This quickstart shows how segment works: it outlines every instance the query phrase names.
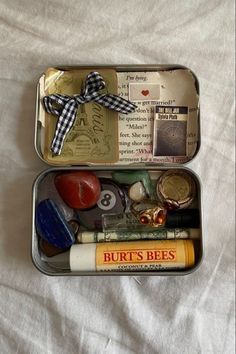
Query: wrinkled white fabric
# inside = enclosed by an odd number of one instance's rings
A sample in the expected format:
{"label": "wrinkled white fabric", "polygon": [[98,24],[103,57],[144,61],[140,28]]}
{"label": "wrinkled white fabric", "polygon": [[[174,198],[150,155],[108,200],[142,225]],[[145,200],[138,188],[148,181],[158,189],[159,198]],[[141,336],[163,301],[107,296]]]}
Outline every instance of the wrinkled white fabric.
{"label": "wrinkled white fabric", "polygon": [[[89,0],[85,1],[41,0],[1,0],[0,7],[0,221],[0,353],[118,353],[172,353],[188,354],[211,353],[233,354],[234,350],[234,129],[234,0],[161,1]],[[31,185],[38,173],[47,167],[36,155],[33,144],[36,84],[38,77],[49,66],[60,64],[84,64],[129,64],[178,63],[190,67],[200,79],[201,105],[201,149],[197,157],[188,165],[199,175],[202,182],[204,220],[205,258],[200,268],[192,274],[184,277],[47,277],[36,270],[32,264],[30,256],[31,222]]]}

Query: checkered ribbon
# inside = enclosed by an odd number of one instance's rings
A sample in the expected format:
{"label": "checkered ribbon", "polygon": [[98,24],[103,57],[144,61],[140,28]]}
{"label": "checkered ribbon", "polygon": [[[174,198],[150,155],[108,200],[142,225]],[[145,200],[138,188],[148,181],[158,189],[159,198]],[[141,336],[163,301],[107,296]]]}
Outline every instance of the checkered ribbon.
{"label": "checkered ribbon", "polygon": [[56,155],[60,155],[66,135],[70,130],[74,123],[78,109],[80,105],[88,102],[93,101],[107,108],[126,114],[133,112],[136,107],[133,103],[116,95],[110,94],[99,94],[99,91],[105,87],[105,82],[102,77],[98,72],[92,72],[86,77],[85,87],[80,95],[66,96],[68,95],[54,94],[43,97],[43,102],[46,112],[59,117],[51,147],[51,151]]}

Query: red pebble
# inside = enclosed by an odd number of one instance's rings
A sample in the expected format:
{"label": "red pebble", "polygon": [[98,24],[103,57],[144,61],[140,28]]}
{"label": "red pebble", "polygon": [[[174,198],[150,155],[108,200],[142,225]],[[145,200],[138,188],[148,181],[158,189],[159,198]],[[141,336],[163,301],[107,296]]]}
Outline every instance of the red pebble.
{"label": "red pebble", "polygon": [[101,190],[100,183],[98,177],[93,173],[89,171],[78,171],[74,172],[70,172],[61,174],[55,177],[55,185],[60,195],[66,204],[70,207],[74,209],[87,209],[94,206],[98,201],[100,196]]}

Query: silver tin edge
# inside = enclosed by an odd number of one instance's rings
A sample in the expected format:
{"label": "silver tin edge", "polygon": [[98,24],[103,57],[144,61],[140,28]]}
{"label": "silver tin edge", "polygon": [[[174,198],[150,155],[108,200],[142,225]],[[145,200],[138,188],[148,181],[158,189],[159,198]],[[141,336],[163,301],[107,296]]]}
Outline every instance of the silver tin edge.
{"label": "silver tin edge", "polygon": [[39,151],[39,125],[40,123],[38,119],[39,105],[40,94],[39,93],[39,83],[38,81],[36,88],[36,99],[35,116],[35,122],[34,139],[34,147],[37,154],[40,159],[45,163],[47,163],[44,159],[42,155],[41,151]]}
{"label": "silver tin edge", "polygon": [[[61,168],[55,167],[42,171],[36,178],[33,184],[32,199],[32,228],[31,251],[31,258],[34,265],[40,272],[46,275],[51,276],[181,276],[190,274],[194,272],[199,268],[203,261],[204,255],[204,243],[203,230],[202,207],[202,194],[201,183],[197,174],[190,169],[182,166],[177,168],[187,170],[191,174],[192,174],[195,180],[198,185],[198,196],[200,216],[201,242],[201,256],[197,264],[193,268],[185,270],[179,271],[168,271],[154,272],[154,271],[143,273],[145,272],[111,272],[113,271],[105,272],[64,272],[48,271],[42,268],[37,260],[40,256],[36,253],[36,249],[38,252],[38,244],[36,232],[35,227],[35,217],[36,195],[36,191],[39,183],[42,178],[47,174],[52,172],[56,172],[68,170],[88,170],[99,171],[120,170],[121,168],[120,166],[110,167],[109,166],[103,167],[96,167],[83,166],[79,167],[63,167]],[[143,166],[142,169],[147,170],[156,170],[161,167],[156,166],[152,168],[149,166]],[[136,168],[137,170],[137,166],[124,167],[131,170]],[[165,166],[160,169],[165,170],[172,168]]]}

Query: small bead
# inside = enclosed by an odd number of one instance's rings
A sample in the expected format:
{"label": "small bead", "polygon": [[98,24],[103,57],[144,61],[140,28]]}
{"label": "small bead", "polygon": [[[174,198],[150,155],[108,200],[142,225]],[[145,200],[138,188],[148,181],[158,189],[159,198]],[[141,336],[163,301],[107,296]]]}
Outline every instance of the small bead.
{"label": "small bead", "polygon": [[147,196],[146,191],[144,187],[142,182],[136,182],[129,188],[129,192],[128,193],[129,197],[132,201],[139,202],[146,198]]}
{"label": "small bead", "polygon": [[146,216],[142,216],[141,215],[140,220],[141,223],[146,225],[149,224],[149,218]]}
{"label": "small bead", "polygon": [[160,211],[154,216],[153,220],[155,224],[158,224],[163,225],[165,223],[166,219],[166,213],[167,215],[166,211],[160,210],[162,211]]}

